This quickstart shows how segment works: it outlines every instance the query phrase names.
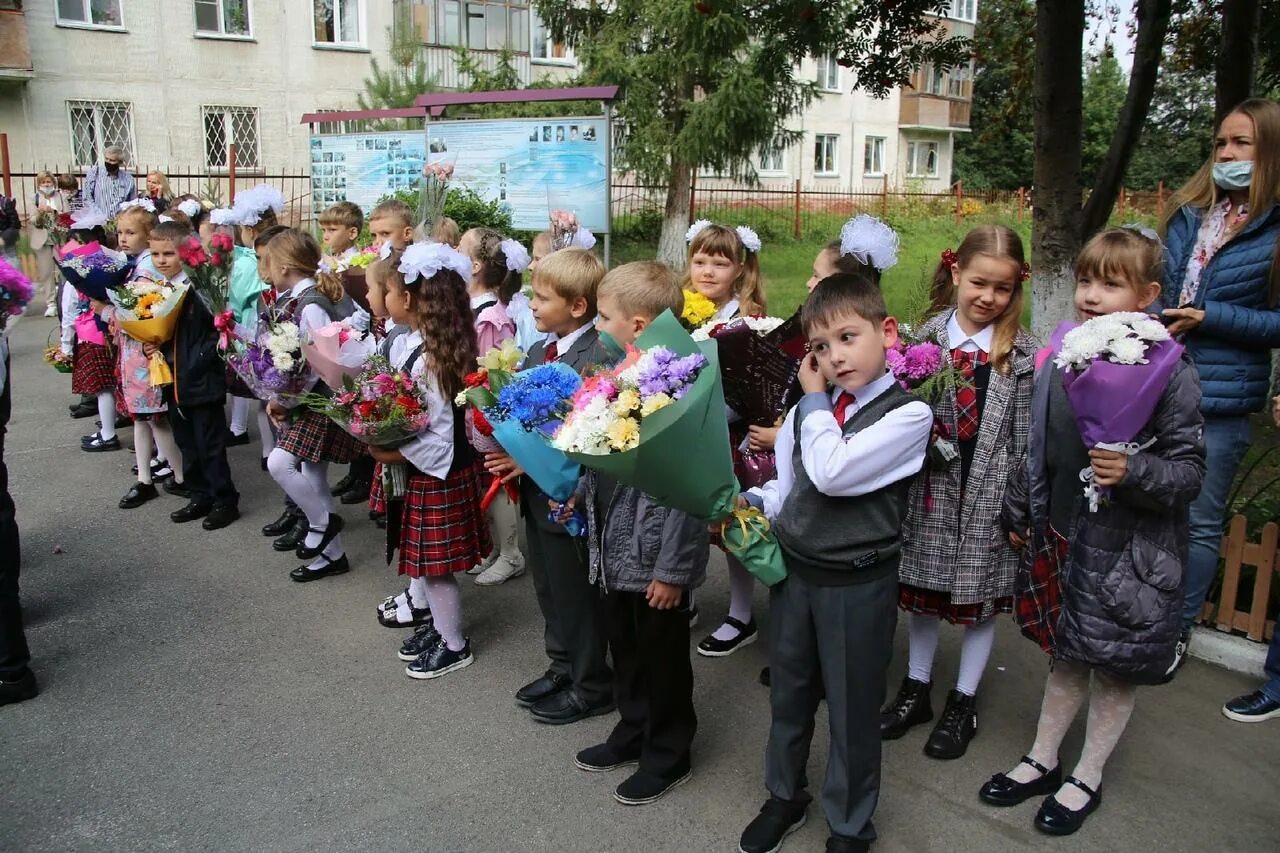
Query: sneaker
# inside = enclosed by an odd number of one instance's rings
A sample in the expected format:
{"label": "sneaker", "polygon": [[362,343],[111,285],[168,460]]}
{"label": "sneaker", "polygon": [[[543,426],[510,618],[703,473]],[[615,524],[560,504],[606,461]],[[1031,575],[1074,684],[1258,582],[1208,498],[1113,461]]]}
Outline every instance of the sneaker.
{"label": "sneaker", "polygon": [[637,765],[640,757],[638,749],[634,754],[621,752],[610,744],[606,742],[596,746],[590,747],[577,753],[574,762],[576,767],[587,772],[607,772],[627,766]]}
{"label": "sneaker", "polygon": [[660,799],[672,790],[688,781],[691,777],[691,771],[685,771],[679,778],[668,779],[640,770],[618,785],[614,793],[615,800],[624,805],[644,805],[652,803]]}
{"label": "sneaker", "polygon": [[764,805],[755,819],[746,827],[740,839],[739,849],[740,853],[774,853],[779,850],[788,836],[801,828],[805,823],[807,806],[788,802],[771,797]]}
{"label": "sneaker", "polygon": [[1174,657],[1163,678],[1162,683],[1168,683],[1173,679],[1179,669],[1184,665],[1189,647],[1191,636],[1191,630],[1188,628],[1182,632],[1175,646],[1175,652]]}
{"label": "sneaker", "polygon": [[415,630],[413,634],[404,640],[398,653],[399,659],[406,662],[413,662],[440,643],[441,638],[434,626],[433,622],[427,622]]}
{"label": "sneaker", "polygon": [[1223,714],[1229,719],[1239,722],[1252,723],[1280,717],[1280,703],[1270,698],[1261,689],[1252,693],[1240,696],[1226,703],[1222,709]]}
{"label": "sneaker", "polygon": [[46,319],[47,318],[57,317],[57,308],[53,303],[49,303],[46,308],[43,315]]}
{"label": "sneaker", "polygon": [[112,451],[116,451],[121,449],[119,438],[114,436],[109,439],[105,439],[98,433],[91,437],[88,441],[82,442],[82,450],[91,453]]}
{"label": "sneaker", "polygon": [[499,557],[498,553],[485,558],[476,565],[466,571],[467,575],[477,576],[483,573],[495,563]]}
{"label": "sneaker", "polygon": [[485,586],[499,585],[507,581],[525,574],[524,565],[516,565],[505,558],[500,558],[474,578],[476,585]]}
{"label": "sneaker", "polygon": [[470,646],[469,638],[464,638],[464,648],[458,651],[450,650],[442,637],[434,646],[422,654],[406,667],[406,675],[415,679],[434,679],[471,665],[475,661]]}
{"label": "sneaker", "polygon": [[731,616],[727,616],[723,623],[736,629],[737,633],[732,639],[724,640],[717,639],[713,634],[707,636],[698,644],[697,649],[698,654],[708,657],[725,657],[752,643],[757,639],[758,634],[754,618],[746,624]]}

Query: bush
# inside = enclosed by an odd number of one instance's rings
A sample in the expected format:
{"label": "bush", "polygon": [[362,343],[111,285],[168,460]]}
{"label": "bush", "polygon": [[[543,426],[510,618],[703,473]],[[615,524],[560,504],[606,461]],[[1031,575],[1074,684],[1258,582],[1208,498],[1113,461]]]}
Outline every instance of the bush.
{"label": "bush", "polygon": [[[506,235],[512,232],[512,214],[501,201],[487,201],[470,188],[454,187],[449,190],[445,200],[444,215],[454,219],[462,233],[474,227],[490,227]],[[419,195],[417,189],[402,189],[379,199],[379,203],[393,199],[401,201],[416,211],[418,207]]]}

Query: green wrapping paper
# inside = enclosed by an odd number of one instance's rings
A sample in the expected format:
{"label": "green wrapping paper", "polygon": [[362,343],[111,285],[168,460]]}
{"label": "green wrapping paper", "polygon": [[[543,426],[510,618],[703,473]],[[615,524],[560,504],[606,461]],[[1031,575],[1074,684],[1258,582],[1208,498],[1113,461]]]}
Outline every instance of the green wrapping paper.
{"label": "green wrapping paper", "polygon": [[640,351],[663,345],[681,357],[700,352],[709,360],[684,398],[640,420],[640,443],[635,449],[602,455],[568,452],[570,459],[644,492],[660,503],[712,522],[726,521],[725,548],[762,582],[771,585],[787,575],[780,550],[764,518],[739,526],[733,516],[746,517],[750,513],[737,507],[738,486],[733,467],[716,341],[695,342],[669,310],[656,318],[634,343]]}

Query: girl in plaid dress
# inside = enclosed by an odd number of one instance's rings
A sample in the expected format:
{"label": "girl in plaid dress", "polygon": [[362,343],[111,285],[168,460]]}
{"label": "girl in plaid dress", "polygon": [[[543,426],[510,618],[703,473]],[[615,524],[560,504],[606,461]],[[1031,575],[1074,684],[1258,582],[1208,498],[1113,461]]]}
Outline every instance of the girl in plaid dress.
{"label": "girl in plaid dress", "polygon": [[1015,232],[1005,226],[981,226],[970,231],[955,252],[946,251],[935,275],[933,293],[949,292],[951,305],[936,313],[920,330],[924,339],[935,339],[972,384],[947,393],[934,407],[936,442],[924,472],[914,485],[903,532],[899,605],[908,615],[909,667],[897,696],[882,712],[881,732],[884,739],[900,738],[908,729],[933,718],[930,696],[932,669],[942,621],[964,626],[957,682],[923,751],[938,760],[961,758],[978,729],[974,697],[994,643],[995,614],[1011,612],[1017,555],[1000,532],[999,519],[1007,478],[1026,453],[1036,343],[1020,326],[1025,276],[1023,245]]}
{"label": "girl in plaid dress", "polygon": [[474,660],[468,638],[462,632],[461,598],[455,574],[471,568],[491,550],[487,526],[479,508],[481,493],[478,471],[466,434],[464,411],[453,400],[463,388],[463,377],[476,364],[476,338],[467,293],[471,259],[442,244],[418,244],[401,253],[393,251],[381,271],[386,309],[394,322],[412,327],[390,345],[390,365],[415,377],[426,391],[430,421],[417,437],[398,449],[370,448],[374,458],[385,465],[395,463],[409,466],[404,497],[388,501],[388,551],[399,548],[399,572],[411,579],[404,610],[425,599],[430,616],[402,645],[398,657],[409,662],[405,674],[415,679],[433,679],[470,665]]}
{"label": "girl in plaid dress", "polygon": [[[268,414],[282,427],[277,444],[268,457],[268,471],[306,517],[309,530],[295,551],[297,558],[310,561],[289,573],[294,582],[307,582],[349,571],[349,564],[340,536],[344,521],[335,513],[327,478],[329,462],[346,463],[365,450],[362,445],[328,418],[312,410],[291,413],[280,400],[267,403]],[[335,275],[318,271],[322,251],[313,236],[291,228],[274,236],[266,247],[266,263],[278,294],[278,309],[297,323],[300,335],[354,313],[356,307]],[[323,384],[317,384],[314,388],[323,391]]]}

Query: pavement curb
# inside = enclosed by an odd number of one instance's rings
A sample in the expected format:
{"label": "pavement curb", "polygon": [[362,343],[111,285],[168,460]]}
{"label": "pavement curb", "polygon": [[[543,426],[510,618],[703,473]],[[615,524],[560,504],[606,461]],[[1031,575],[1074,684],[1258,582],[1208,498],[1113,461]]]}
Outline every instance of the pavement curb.
{"label": "pavement curb", "polygon": [[1222,667],[1228,670],[1261,679],[1268,648],[1266,644],[1256,642],[1208,627],[1195,626],[1188,652],[1190,656]]}

